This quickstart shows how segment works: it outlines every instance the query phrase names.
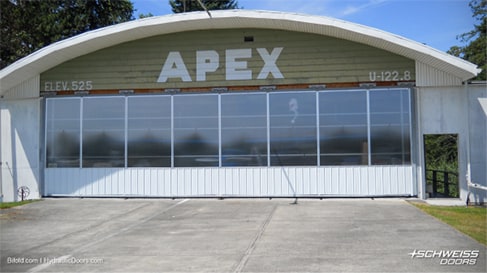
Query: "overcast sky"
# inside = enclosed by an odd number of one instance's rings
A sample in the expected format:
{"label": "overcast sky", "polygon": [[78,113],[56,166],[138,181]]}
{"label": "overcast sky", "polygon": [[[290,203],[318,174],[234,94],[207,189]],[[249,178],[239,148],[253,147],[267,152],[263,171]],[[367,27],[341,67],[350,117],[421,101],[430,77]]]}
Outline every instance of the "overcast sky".
{"label": "overcast sky", "polygon": [[[474,20],[468,4],[470,0],[238,0],[238,4],[245,9],[294,12],[333,17],[387,31],[428,45],[445,52],[453,45],[463,45],[455,38],[460,34],[467,32],[473,29]],[[131,0],[136,10],[135,15],[151,13],[155,15],[173,14],[168,0]]]}

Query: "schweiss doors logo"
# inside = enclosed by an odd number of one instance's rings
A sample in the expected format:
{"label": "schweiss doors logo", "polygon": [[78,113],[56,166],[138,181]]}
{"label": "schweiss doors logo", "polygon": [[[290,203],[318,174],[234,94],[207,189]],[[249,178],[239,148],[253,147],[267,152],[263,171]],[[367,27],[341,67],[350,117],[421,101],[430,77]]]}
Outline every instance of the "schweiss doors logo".
{"label": "schweiss doors logo", "polygon": [[479,250],[416,250],[416,249],[412,252],[408,254],[412,257],[410,258],[423,259],[439,259],[441,265],[475,265],[479,256]]}

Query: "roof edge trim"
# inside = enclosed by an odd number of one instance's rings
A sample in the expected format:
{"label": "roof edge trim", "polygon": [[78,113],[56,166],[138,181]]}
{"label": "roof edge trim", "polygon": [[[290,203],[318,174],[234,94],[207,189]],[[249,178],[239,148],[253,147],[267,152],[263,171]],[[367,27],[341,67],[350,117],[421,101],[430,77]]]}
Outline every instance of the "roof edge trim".
{"label": "roof edge trim", "polygon": [[481,71],[476,65],[454,56],[395,34],[362,25],[328,17],[302,14],[271,11],[239,10],[225,10],[221,11],[212,11],[212,18],[209,18],[206,12],[196,12],[149,17],[106,27],[83,33],[49,45],[19,60],[0,71],[0,95],[22,82],[68,60],[114,45],[153,36],[193,30],[223,29],[236,28],[260,28],[275,29],[310,33],[338,38],[369,45],[378,48],[421,62],[457,77],[464,81],[474,77]]}

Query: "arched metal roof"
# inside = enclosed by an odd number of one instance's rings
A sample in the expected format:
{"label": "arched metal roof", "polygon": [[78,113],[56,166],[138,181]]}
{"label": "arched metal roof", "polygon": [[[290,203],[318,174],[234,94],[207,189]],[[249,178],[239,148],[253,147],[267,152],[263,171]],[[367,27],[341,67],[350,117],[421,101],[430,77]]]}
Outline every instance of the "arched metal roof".
{"label": "arched metal roof", "polygon": [[476,76],[480,71],[476,65],[409,39],[370,27],[327,17],[301,14],[265,11],[239,10],[211,11],[211,19],[206,12],[198,12],[175,14],[148,18],[127,22],[87,32],[58,42],[45,47],[16,62],[0,71],[0,95],[4,93],[9,89],[18,85],[24,81],[36,76],[45,71],[71,59],[114,45],[147,37],[184,31],[241,28],[260,28],[284,30],[309,33],[339,38],[368,45],[398,54],[417,61],[450,74],[464,81]]}

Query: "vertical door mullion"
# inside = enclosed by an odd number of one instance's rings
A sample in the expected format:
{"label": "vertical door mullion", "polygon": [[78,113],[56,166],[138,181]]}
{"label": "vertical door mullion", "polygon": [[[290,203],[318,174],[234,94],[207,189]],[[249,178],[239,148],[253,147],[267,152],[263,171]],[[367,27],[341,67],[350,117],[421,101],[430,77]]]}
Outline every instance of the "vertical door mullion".
{"label": "vertical door mullion", "polygon": [[83,132],[84,106],[84,99],[82,96],[80,99],[80,145],[79,149],[80,157],[79,168],[82,168],[83,166]]}
{"label": "vertical door mullion", "polygon": [[371,138],[371,122],[370,103],[370,90],[366,90],[366,94],[367,112],[367,130],[368,148],[367,146],[368,152],[368,165],[370,166],[372,165],[371,152],[371,145],[372,147]]}
{"label": "vertical door mullion", "polygon": [[124,123],[124,163],[124,167],[127,168],[128,166],[128,96],[125,96],[125,100]]}
{"label": "vertical door mullion", "polygon": [[267,166],[270,167],[271,165],[271,157],[270,138],[270,94],[268,93],[266,93],[266,102],[267,106],[266,110],[267,126]]}
{"label": "vertical door mullion", "polygon": [[219,167],[222,167],[222,134],[221,111],[221,94],[218,94],[218,153]]}
{"label": "vertical door mullion", "polygon": [[170,128],[171,134],[171,168],[174,168],[175,164],[174,151],[174,97],[175,96],[171,95],[171,130]]}
{"label": "vertical door mullion", "polygon": [[320,144],[320,120],[319,101],[319,93],[317,90],[316,95],[316,124],[317,148],[317,166],[321,166],[321,162],[320,157],[321,157]]}

